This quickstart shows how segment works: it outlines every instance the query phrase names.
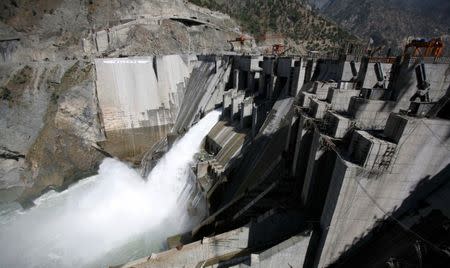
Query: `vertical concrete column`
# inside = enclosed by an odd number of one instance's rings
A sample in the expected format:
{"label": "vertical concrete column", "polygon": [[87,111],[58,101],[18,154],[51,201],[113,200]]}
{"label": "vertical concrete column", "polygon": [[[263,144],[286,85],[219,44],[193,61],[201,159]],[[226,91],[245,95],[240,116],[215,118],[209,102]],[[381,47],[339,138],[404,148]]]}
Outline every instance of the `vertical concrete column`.
{"label": "vertical concrete column", "polygon": [[302,66],[301,65],[301,60],[299,61],[295,61],[295,65],[292,70],[292,79],[291,83],[290,96],[295,97],[296,97],[301,88],[302,84],[303,86],[303,81],[300,81],[300,74]]}
{"label": "vertical concrete column", "polygon": [[257,134],[259,130],[258,127],[258,118],[259,120],[258,113],[258,107],[254,102],[252,105],[252,137],[254,138]]}
{"label": "vertical concrete column", "polygon": [[358,72],[355,61],[353,59],[350,63],[350,65],[352,76],[352,81],[355,81],[357,79],[358,73]]}
{"label": "vertical concrete column", "polygon": [[301,142],[306,132],[305,126],[306,118],[302,113],[299,117],[298,129],[296,135],[294,154],[292,163],[291,172],[292,176],[295,178],[299,177],[298,171],[299,169],[299,161],[301,146]]}
{"label": "vertical concrete column", "polygon": [[357,82],[357,89],[359,89],[363,86],[366,76],[368,68],[369,63],[369,59],[368,57],[364,57],[361,59],[361,63],[360,68],[358,73]]}
{"label": "vertical concrete column", "polygon": [[284,58],[278,58],[277,60],[277,64],[276,71],[277,79],[280,79],[279,88],[275,88],[275,90],[279,92],[279,94],[286,96],[292,95],[291,90],[291,83],[293,75],[293,59],[290,57],[286,57]]}
{"label": "vertical concrete column", "polygon": [[314,81],[317,80],[320,75],[320,64],[318,60],[313,58],[311,68],[312,71],[310,81]]}
{"label": "vertical concrete column", "polygon": [[237,89],[240,90],[246,90],[247,86],[249,72],[241,70],[240,71],[239,76],[238,85]]}
{"label": "vertical concrete column", "polygon": [[223,97],[222,118],[224,119],[229,118],[231,118],[231,110],[232,104],[233,90],[231,90],[224,92]]}
{"label": "vertical concrete column", "polygon": [[240,72],[238,69],[234,69],[233,72],[233,88],[239,89],[238,88],[239,84],[239,80]]}
{"label": "vertical concrete column", "polygon": [[266,98],[267,100],[271,100],[273,98],[275,87],[277,77],[273,75],[269,75],[266,84],[267,89]]}
{"label": "vertical concrete column", "polygon": [[[324,153],[320,149],[320,133],[314,129],[311,142],[309,144],[309,150],[305,155],[305,159],[303,160],[306,165],[304,168],[304,178],[301,196],[302,205],[307,206],[310,200],[313,193],[312,189],[313,189],[312,185],[314,182],[313,174],[315,163],[316,165],[316,159],[318,159],[321,153]],[[331,166],[326,168],[332,168]]]}
{"label": "vertical concrete column", "polygon": [[307,66],[307,62],[302,58],[300,58],[298,62],[299,67],[298,74],[297,72],[298,77],[296,78],[295,78],[297,82],[296,85],[296,90],[295,95],[296,97],[301,90],[305,82],[306,70]]}
{"label": "vertical concrete column", "polygon": [[253,97],[247,97],[249,98],[245,98],[241,105],[241,109],[240,110],[241,114],[240,119],[240,125],[242,129],[244,129],[252,126],[252,122],[253,102]]}
{"label": "vertical concrete column", "polygon": [[256,77],[258,78],[257,82],[258,86],[258,95],[261,96],[265,96],[265,76],[263,72],[257,72],[255,76],[256,79]]}
{"label": "vertical concrete column", "polygon": [[307,60],[305,66],[305,76],[304,81],[305,83],[310,82],[312,77],[313,71],[313,60]]}
{"label": "vertical concrete column", "polygon": [[255,84],[255,72],[251,72],[251,71],[247,73],[247,83],[246,81],[247,86],[246,91],[252,93],[254,92]]}
{"label": "vertical concrete column", "polygon": [[235,118],[239,118],[240,114],[240,105],[243,101],[245,97],[245,93],[242,91],[238,91],[236,95],[232,97],[232,105],[231,116],[231,120],[234,120]]}

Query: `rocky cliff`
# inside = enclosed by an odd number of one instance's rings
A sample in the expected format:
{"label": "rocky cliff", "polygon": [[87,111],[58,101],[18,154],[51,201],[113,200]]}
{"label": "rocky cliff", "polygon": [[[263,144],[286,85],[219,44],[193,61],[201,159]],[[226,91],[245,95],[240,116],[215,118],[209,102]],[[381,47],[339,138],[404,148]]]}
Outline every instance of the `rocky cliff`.
{"label": "rocky cliff", "polygon": [[[0,49],[9,61],[56,60],[78,59],[109,55],[140,55],[165,54],[187,52],[197,53],[219,51],[230,48],[227,40],[239,32],[237,24],[226,15],[188,4],[180,0],[173,1],[153,0],[146,1],[134,0],[130,1],[118,0],[82,1],[58,0],[51,0],[27,1],[13,0],[2,3],[2,8],[0,12]],[[17,40],[12,47],[5,45]]]}
{"label": "rocky cliff", "polygon": [[1,82],[2,96],[0,107],[2,113],[0,142],[4,153],[0,156],[1,188],[14,189],[13,194],[6,199],[32,197],[38,195],[49,186],[60,187],[66,186],[71,182],[92,173],[104,155],[101,151],[96,148],[96,142],[103,138],[98,119],[98,110],[94,95],[93,65],[88,62],[67,61],[58,63],[36,63],[2,65],[2,78]]}

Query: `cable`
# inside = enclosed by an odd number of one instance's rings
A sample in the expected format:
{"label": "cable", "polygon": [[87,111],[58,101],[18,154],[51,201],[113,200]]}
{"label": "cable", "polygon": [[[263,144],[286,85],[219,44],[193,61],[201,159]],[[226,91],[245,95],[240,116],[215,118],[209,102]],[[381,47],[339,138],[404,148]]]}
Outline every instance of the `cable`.
{"label": "cable", "polygon": [[396,222],[404,229],[417,237],[431,246],[431,247],[447,256],[448,256],[445,252],[433,243],[430,241],[426,239],[419,234],[415,232],[405,225],[399,220],[395,218],[392,214],[386,212],[368,192],[356,178],[355,179],[360,187],[376,206],[379,209],[386,215],[392,219]]}
{"label": "cable", "polygon": [[[445,142],[441,140],[439,136],[433,131],[425,121],[426,120],[422,119],[421,122],[425,123],[424,124],[428,129],[431,133],[440,143],[445,144]],[[443,147],[448,151],[450,151],[450,149],[445,146]]]}
{"label": "cable", "polygon": [[[375,206],[387,216],[396,222],[401,227],[406,231],[409,232],[415,236],[431,246],[432,248],[446,256],[448,256],[445,252],[433,243],[412,230],[407,226],[403,224],[400,220],[396,219],[392,214],[385,211],[378,203],[375,198],[371,196],[369,192],[365,188],[357,178],[352,176],[351,178],[355,180],[359,186],[367,196],[375,205]],[[401,148],[406,142],[418,126],[420,124],[416,124],[400,146],[398,147],[399,151]],[[330,147],[337,155],[339,159],[346,162],[346,160],[342,158],[334,146],[330,146]],[[378,173],[377,178],[381,175],[379,174]]]}

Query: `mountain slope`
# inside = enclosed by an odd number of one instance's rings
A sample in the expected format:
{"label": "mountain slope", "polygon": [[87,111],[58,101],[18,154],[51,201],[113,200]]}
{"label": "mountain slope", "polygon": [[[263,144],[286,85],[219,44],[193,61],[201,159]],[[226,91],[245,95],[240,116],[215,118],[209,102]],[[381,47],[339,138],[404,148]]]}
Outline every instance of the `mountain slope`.
{"label": "mountain slope", "polygon": [[403,45],[405,39],[409,37],[433,37],[448,34],[450,33],[450,1],[446,0],[429,0],[425,1],[421,0],[309,0],[310,4],[318,9],[322,14],[336,22],[344,28],[357,35],[367,39],[371,37],[374,41],[376,45],[384,45],[395,48]]}
{"label": "mountain slope", "polygon": [[[17,39],[17,43],[7,47],[4,41],[0,46],[0,61],[7,55],[8,61],[25,61],[77,59],[105,56],[106,51],[97,51],[93,40],[98,33],[114,27],[128,28],[120,33],[123,43],[113,42],[107,52],[108,56],[131,55],[169,54],[178,53],[214,53],[229,47],[226,41],[235,34],[236,23],[227,15],[211,11],[189,4],[182,0],[75,0],[37,0],[33,1],[23,0],[10,0],[0,3],[0,41]],[[182,21],[172,20],[173,17],[189,18],[194,17],[209,24],[193,25],[186,25]]]}
{"label": "mountain slope", "polygon": [[192,3],[229,14],[241,24],[245,30],[257,36],[267,33],[280,33],[302,45],[307,49],[312,50],[328,50],[339,47],[348,42],[359,42],[356,38],[329,21],[316,14],[304,1],[280,0],[248,0],[236,1],[214,0],[191,0]]}

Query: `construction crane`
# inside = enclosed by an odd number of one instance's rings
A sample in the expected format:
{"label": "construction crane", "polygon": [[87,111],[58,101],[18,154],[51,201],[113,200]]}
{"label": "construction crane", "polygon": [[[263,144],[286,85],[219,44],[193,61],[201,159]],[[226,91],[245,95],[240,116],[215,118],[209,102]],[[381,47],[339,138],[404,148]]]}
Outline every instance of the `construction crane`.
{"label": "construction crane", "polygon": [[245,35],[239,35],[241,36],[237,37],[233,40],[228,40],[227,42],[231,44],[232,48],[231,51],[237,51],[242,50],[245,44],[245,41],[249,41],[253,40],[253,38],[249,36]]}
{"label": "construction crane", "polygon": [[287,48],[285,45],[281,44],[274,44],[272,48],[272,54],[276,56],[281,56],[285,54],[290,50],[294,48],[292,47]]}
{"label": "construction crane", "polygon": [[237,37],[233,40],[228,40],[229,43],[231,43],[240,42],[242,46],[243,45],[245,41],[249,40],[253,40],[253,38],[249,36],[245,35],[239,35],[241,36]]}
{"label": "construction crane", "polygon": [[281,44],[274,44],[272,47],[272,54],[275,55],[281,55],[285,50],[285,45]]}
{"label": "construction crane", "polygon": [[428,40],[424,39],[417,39],[413,40],[405,46],[404,55],[408,54],[409,53],[413,57],[433,57],[437,58],[442,56],[443,54],[444,44],[441,38],[433,38]]}
{"label": "construction crane", "polygon": [[265,34],[258,36],[257,39],[260,45],[265,48],[265,53],[267,54],[271,54],[277,56],[281,55],[282,54],[286,51],[286,47],[284,44],[285,40],[285,36],[283,34],[277,33],[265,33]]}

